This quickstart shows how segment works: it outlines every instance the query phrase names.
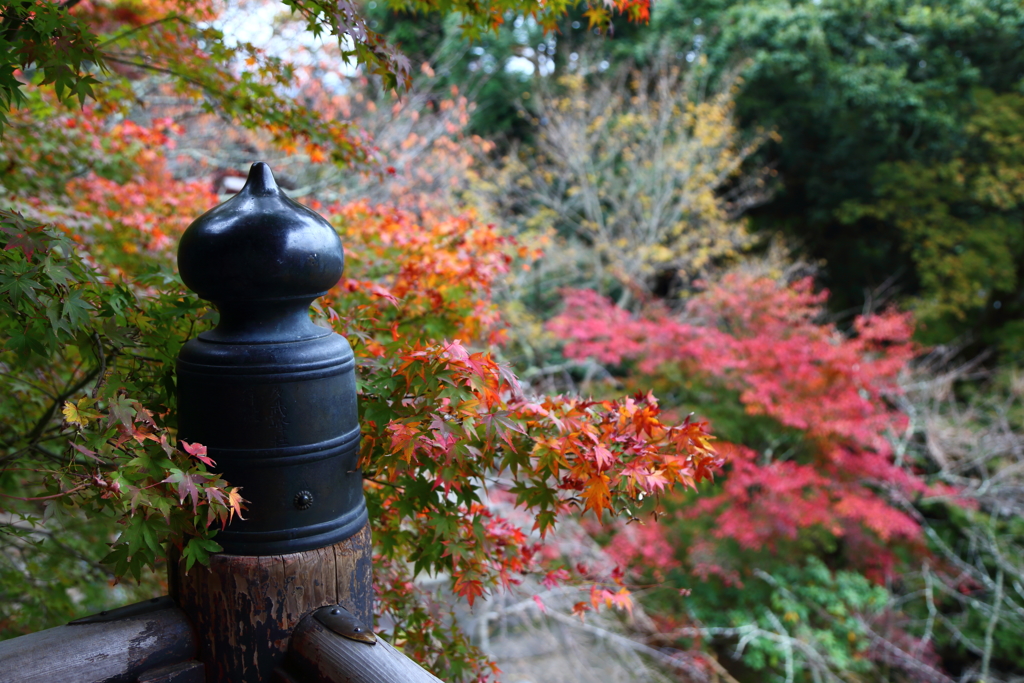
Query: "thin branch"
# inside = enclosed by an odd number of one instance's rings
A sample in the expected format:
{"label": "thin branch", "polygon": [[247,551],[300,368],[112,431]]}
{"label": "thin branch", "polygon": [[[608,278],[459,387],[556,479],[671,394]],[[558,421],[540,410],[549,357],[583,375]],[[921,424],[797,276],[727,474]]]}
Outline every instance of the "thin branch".
{"label": "thin branch", "polygon": [[1004,573],[1001,567],[997,573],[995,592],[993,600],[993,608],[986,629],[984,639],[984,650],[982,662],[981,679],[987,682],[989,679],[989,673],[993,644],[994,632],[999,619],[1000,610],[1003,600],[1003,587]]}
{"label": "thin branch", "polygon": [[91,393],[91,397],[95,400],[97,397],[106,380],[106,359],[101,339],[98,332],[93,332],[93,340],[96,345],[96,352],[100,365],[98,371],[98,379]]}
{"label": "thin branch", "polygon": [[145,23],[127,30],[97,44],[97,48],[101,48],[109,44],[118,42],[123,39],[135,33],[149,29],[164,23],[179,22],[193,27],[193,23],[178,15],[170,15],[154,21]]}

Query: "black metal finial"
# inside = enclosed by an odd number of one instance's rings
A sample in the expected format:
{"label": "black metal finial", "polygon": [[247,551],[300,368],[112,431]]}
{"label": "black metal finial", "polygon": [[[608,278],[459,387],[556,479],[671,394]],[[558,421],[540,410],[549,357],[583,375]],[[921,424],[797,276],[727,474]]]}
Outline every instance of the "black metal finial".
{"label": "black metal finial", "polygon": [[276,183],[273,173],[268,164],[264,162],[255,162],[251,167],[247,181],[241,192],[247,192],[255,196],[264,196],[278,193],[280,190]]}
{"label": "black metal finial", "polygon": [[358,467],[359,430],[353,354],[345,338],[311,322],[308,305],[340,280],[344,264],[343,247],[333,227],[315,212],[290,200],[277,185],[267,164],[255,163],[243,188],[236,196],[194,220],[181,239],[178,258],[182,281],[201,297],[215,303],[221,317],[217,327],[184,344],[177,362],[179,439],[205,444],[228,483],[239,487],[248,504],[245,521],[235,521],[216,536],[227,553],[245,555],[269,555],[308,550],[336,543],[354,535],[366,522],[367,514]]}
{"label": "black metal finial", "polygon": [[238,194],[196,219],[182,235],[178,253],[179,270],[184,283],[199,296],[215,303],[222,317],[218,328],[203,337],[219,341],[291,341],[320,334],[305,313],[309,303],[335,285],[343,273],[344,254],[341,242],[334,228],[317,213],[291,200],[279,189],[269,166],[261,161],[252,165],[246,184]]}

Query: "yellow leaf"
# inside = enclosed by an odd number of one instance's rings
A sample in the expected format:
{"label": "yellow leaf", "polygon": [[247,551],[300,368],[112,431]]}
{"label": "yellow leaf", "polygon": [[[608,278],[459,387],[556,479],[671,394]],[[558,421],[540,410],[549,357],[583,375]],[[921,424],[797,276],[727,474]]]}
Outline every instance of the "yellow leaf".
{"label": "yellow leaf", "polygon": [[588,30],[593,29],[595,26],[602,27],[608,24],[609,18],[608,12],[602,8],[597,7],[593,7],[582,14],[589,19]]}
{"label": "yellow leaf", "polygon": [[73,425],[84,426],[87,424],[88,420],[82,417],[79,412],[76,405],[66,400],[62,412],[65,417],[65,421],[69,424]]}
{"label": "yellow leaf", "polygon": [[76,404],[66,400],[62,412],[68,424],[84,427],[91,420],[95,420],[101,417],[99,413],[89,408],[97,402],[94,399],[86,397],[79,400]]}
{"label": "yellow leaf", "polygon": [[241,521],[245,519],[242,514],[242,510],[246,509],[245,502],[239,492],[241,487],[233,487],[229,489],[228,493],[230,512],[230,517],[232,518],[237,515]]}

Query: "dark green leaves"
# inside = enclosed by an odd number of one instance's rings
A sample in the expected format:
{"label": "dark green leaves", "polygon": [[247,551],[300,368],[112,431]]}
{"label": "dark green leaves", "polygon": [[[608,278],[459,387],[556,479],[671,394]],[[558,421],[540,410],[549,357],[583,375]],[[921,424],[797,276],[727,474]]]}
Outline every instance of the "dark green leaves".
{"label": "dark green leaves", "polygon": [[69,12],[69,3],[38,0],[17,0],[6,4],[0,11],[0,112],[0,136],[4,131],[7,121],[6,110],[24,103],[23,84],[16,75],[17,70],[42,72],[41,85],[52,85],[60,102],[76,101],[83,106],[86,98],[93,96],[93,88],[98,82],[90,72],[104,68],[103,57],[99,50],[97,37],[84,22]]}

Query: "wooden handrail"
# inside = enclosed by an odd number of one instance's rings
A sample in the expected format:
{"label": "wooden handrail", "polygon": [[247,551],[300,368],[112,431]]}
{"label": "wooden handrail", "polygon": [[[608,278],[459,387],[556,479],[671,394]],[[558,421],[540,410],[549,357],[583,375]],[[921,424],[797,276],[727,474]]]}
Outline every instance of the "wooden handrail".
{"label": "wooden handrail", "polygon": [[293,633],[287,658],[286,672],[279,672],[277,680],[284,682],[297,681],[312,683],[443,683],[442,681],[379,637],[374,645],[338,635],[319,622],[312,614],[302,620]]}
{"label": "wooden handrail", "polygon": [[184,612],[176,607],[166,608],[111,620],[72,624],[57,627],[0,642],[0,683],[99,683],[109,681],[135,681],[146,672],[156,668],[185,662],[194,658],[197,650],[196,636]]}

